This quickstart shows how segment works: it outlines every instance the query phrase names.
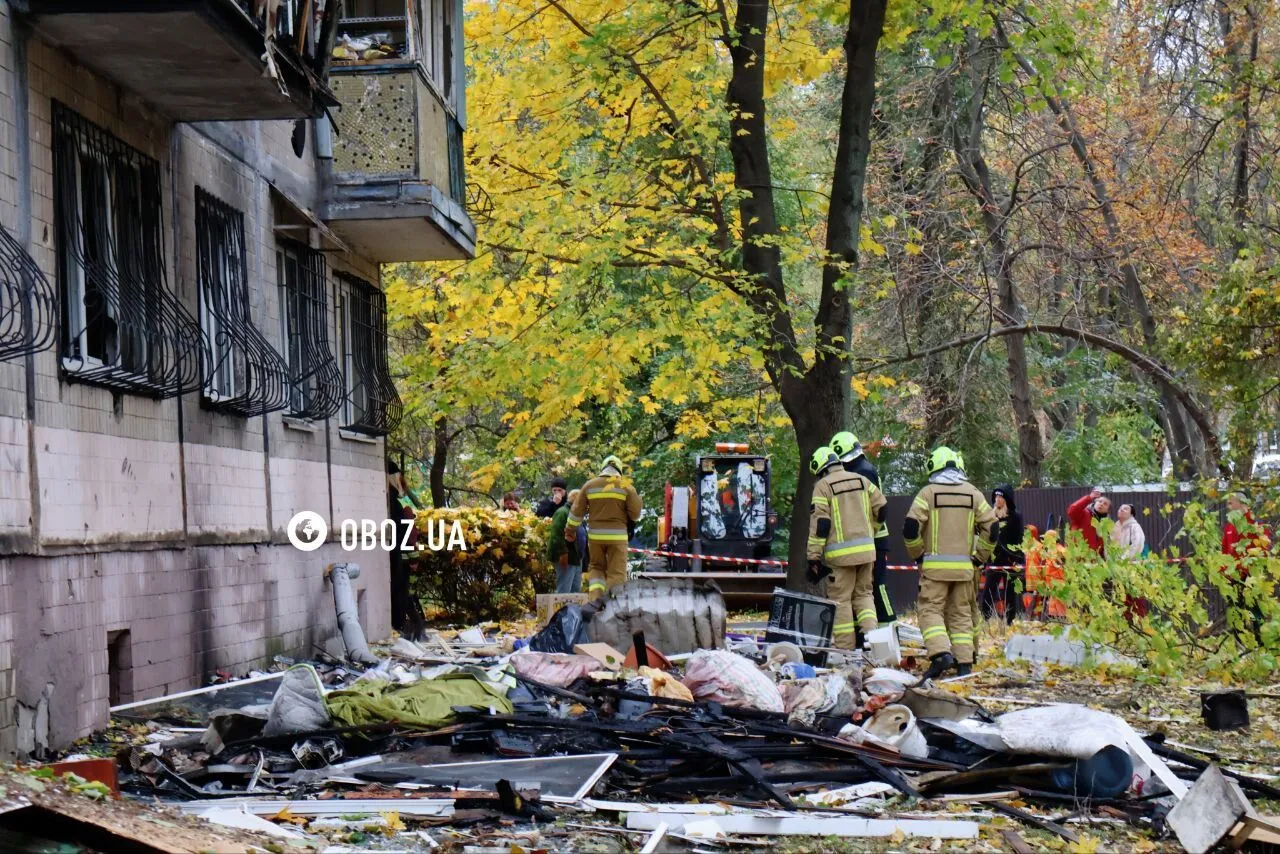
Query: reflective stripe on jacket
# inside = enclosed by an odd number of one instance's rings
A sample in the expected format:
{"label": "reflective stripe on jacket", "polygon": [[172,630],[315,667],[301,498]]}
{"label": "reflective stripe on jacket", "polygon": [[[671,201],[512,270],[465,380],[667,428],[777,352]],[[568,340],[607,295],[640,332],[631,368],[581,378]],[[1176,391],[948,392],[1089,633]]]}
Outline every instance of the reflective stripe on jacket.
{"label": "reflective stripe on jacket", "polygon": [[911,558],[924,557],[922,568],[928,576],[940,581],[962,581],[973,577],[972,556],[986,562],[992,552],[991,528],[996,519],[995,513],[979,490],[967,482],[945,484],[929,483],[915,496],[907,516],[919,523],[919,532],[916,537],[904,541]]}
{"label": "reflective stripe on jacket", "polygon": [[586,482],[579,492],[570,510],[566,525],[566,535],[575,531],[589,517],[588,538],[590,542],[625,544],[628,540],[628,522],[635,522],[639,520],[642,507],[641,501],[636,491],[629,481],[617,475],[601,475]]}
{"label": "reflective stripe on jacket", "polygon": [[821,560],[829,566],[850,566],[875,562],[874,532],[877,526],[876,518],[887,502],[883,494],[868,478],[836,466],[815,484],[811,507],[810,529],[807,550],[808,560]]}

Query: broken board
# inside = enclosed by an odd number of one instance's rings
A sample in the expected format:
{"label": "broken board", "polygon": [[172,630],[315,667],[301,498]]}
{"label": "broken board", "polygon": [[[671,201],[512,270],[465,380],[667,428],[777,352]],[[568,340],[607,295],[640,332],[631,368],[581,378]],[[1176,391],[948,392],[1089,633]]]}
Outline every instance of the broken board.
{"label": "broken board", "polygon": [[617,753],[558,756],[425,765],[387,760],[352,768],[350,773],[358,779],[388,784],[445,786],[462,789],[492,790],[499,780],[507,780],[513,783],[538,783],[541,793],[541,800],[549,802],[576,802],[587,796],[617,758]]}

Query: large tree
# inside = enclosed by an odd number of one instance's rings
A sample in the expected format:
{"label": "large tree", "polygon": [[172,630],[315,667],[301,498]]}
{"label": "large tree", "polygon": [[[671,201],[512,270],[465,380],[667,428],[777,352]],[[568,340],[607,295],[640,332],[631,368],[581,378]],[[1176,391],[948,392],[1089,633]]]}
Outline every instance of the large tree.
{"label": "large tree", "polygon": [[[503,412],[507,453],[524,457],[546,449],[548,441],[604,445],[591,431],[593,406],[674,415],[673,433],[697,439],[747,419],[762,381],[790,419],[802,459],[847,423],[852,385],[848,357],[854,318],[847,290],[863,235],[863,190],[871,135],[877,49],[884,26],[886,0],[847,3],[620,0],[476,3],[468,11],[471,68],[470,174],[493,202],[479,259],[460,268],[428,276],[406,271],[392,299],[417,341],[406,351],[410,408],[464,410],[489,406]],[[812,141],[813,130],[789,115],[774,121],[771,106],[797,88],[838,78],[838,119],[831,152],[820,154],[825,178],[779,154],[792,142]],[[804,537],[792,537],[792,582],[802,584]],[[807,527],[808,502],[800,498],[791,517],[794,531]],[[795,494],[807,497],[810,480],[805,470]],[[618,435],[625,448],[638,450],[644,443]]]}

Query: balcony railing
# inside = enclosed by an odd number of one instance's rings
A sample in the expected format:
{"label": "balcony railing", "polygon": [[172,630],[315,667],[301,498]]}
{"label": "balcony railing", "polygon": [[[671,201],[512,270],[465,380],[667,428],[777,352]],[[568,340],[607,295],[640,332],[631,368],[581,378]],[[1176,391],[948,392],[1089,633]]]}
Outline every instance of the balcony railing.
{"label": "balcony railing", "polygon": [[[419,63],[412,60],[332,68],[331,84],[342,106],[333,113],[338,129],[333,143],[332,176],[326,217],[334,229],[384,262],[469,257],[474,253],[474,227],[466,212],[466,187],[463,160],[463,128],[428,80]],[[396,231],[387,220],[401,223]]]}

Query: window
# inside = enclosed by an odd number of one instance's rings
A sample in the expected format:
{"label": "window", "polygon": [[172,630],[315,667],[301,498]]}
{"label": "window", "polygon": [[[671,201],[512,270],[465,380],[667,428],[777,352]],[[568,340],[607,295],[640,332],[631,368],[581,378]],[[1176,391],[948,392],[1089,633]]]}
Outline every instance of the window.
{"label": "window", "polygon": [[281,339],[285,345],[285,356],[289,377],[288,411],[296,418],[325,419],[337,413],[342,403],[342,379],[329,348],[326,276],[326,266],[322,254],[294,241],[282,241],[277,254],[277,264],[281,311]]}
{"label": "window", "polygon": [[244,416],[257,415],[286,408],[289,404],[289,373],[285,362],[252,322],[249,309],[243,214],[197,186],[195,211],[200,322],[203,333],[202,359],[205,382],[203,398],[208,406]]}
{"label": "window", "polygon": [[347,429],[375,436],[385,435],[397,427],[402,411],[402,405],[388,370],[387,355],[386,303],[384,294],[368,282],[345,274],[339,274],[338,302],[339,337],[344,396],[341,424]]}
{"label": "window", "polygon": [[173,396],[200,387],[199,364],[200,332],[196,322],[165,285],[160,165],[56,101],[54,105],[54,155],[55,213],[58,231],[58,268],[62,322],[61,351],[63,374],[70,379],[161,397]]}
{"label": "window", "polygon": [[422,37],[423,49],[422,54],[423,64],[430,79],[438,85],[448,101],[449,95],[446,75],[451,76],[451,71],[446,71],[452,52],[452,47],[449,43],[450,36],[453,0],[421,0],[422,8]]}

